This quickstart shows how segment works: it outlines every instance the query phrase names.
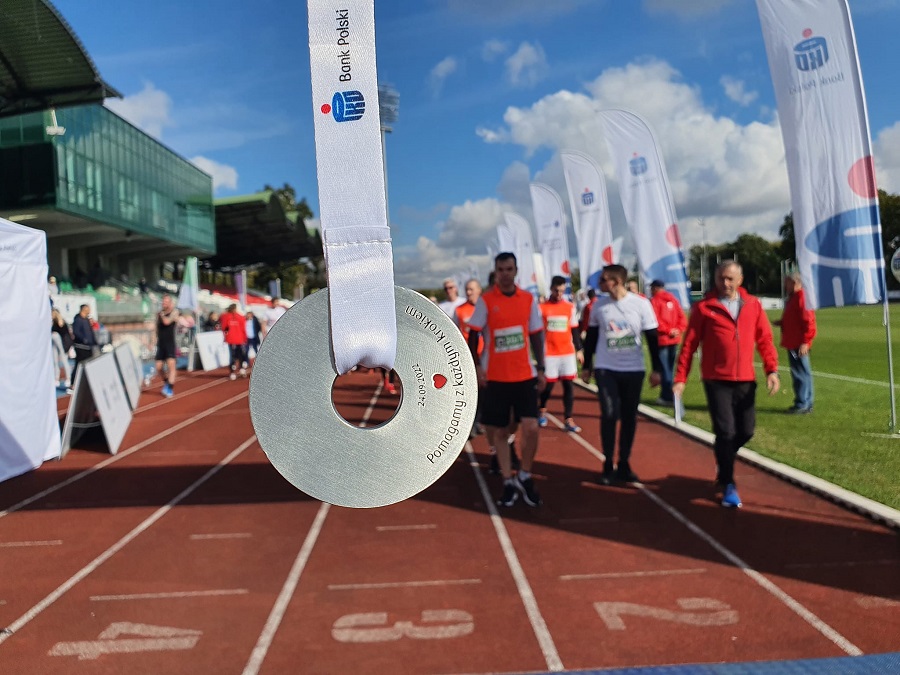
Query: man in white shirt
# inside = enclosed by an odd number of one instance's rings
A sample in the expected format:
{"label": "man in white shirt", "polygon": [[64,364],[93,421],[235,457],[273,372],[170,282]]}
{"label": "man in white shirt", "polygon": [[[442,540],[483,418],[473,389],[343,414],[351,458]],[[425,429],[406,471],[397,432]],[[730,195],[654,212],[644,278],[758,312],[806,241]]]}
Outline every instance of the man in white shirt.
{"label": "man in white shirt", "polygon": [[447,300],[439,303],[440,309],[453,321],[456,308],[465,303],[466,301],[465,297],[460,297],[457,282],[451,278],[446,278],[443,283],[444,290],[447,296]]}
{"label": "man in white shirt", "polygon": [[[653,367],[650,379],[651,386],[659,386],[661,379],[661,362],[659,357],[656,316],[649,301],[644,296],[628,291],[626,286],[627,269],[620,265],[610,265],[603,268],[600,279],[600,290],[606,295],[599,295],[591,310],[587,335],[584,342],[584,369],[581,377],[588,382],[591,375],[591,363],[593,359],[601,413],[601,439],[605,462],[598,482],[607,486],[614,481],[625,482],[639,482],[630,465],[631,450],[636,430],[636,418],[645,372],[642,343],[647,342]],[[614,463],[617,422],[620,427],[618,465]]]}
{"label": "man in white shirt", "polygon": [[273,297],[271,301],[271,306],[266,310],[265,317],[265,325],[263,333],[263,336],[269,332],[278,320],[288,311],[278,303],[278,299]]}

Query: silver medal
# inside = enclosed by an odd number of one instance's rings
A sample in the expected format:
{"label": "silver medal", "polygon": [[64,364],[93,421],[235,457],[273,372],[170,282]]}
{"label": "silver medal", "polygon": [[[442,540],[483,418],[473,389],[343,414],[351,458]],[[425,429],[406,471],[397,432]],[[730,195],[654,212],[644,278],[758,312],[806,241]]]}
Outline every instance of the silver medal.
{"label": "silver medal", "polygon": [[337,375],[332,360],[328,292],[324,289],[304,299],[280,318],[263,342],[252,372],[249,401],[252,421],[260,444],[275,468],[292,484],[310,496],[335,505],[351,507],[377,507],[395,503],[415,495],[436,481],[451,465],[466,443],[476,413],[477,385],[474,363],[461,333],[440,308],[416,292],[395,285],[397,348],[394,368],[402,383],[402,396],[398,410],[390,421],[373,428],[359,428],[346,422],[335,410],[330,393]]}

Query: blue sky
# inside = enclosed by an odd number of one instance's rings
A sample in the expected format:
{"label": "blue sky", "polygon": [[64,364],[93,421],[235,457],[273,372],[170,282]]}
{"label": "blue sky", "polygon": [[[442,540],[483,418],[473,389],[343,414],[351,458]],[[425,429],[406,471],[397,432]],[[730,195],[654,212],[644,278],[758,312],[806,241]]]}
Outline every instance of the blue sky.
{"label": "blue sky", "polygon": [[[379,79],[400,91],[400,117],[387,141],[389,200],[397,282],[412,287],[436,286],[444,276],[488,269],[485,244],[508,209],[531,218],[528,181],[541,180],[566,195],[557,151],[576,148],[596,157],[608,178],[614,234],[627,231],[595,110],[618,106],[644,116],[655,130],[667,167],[685,245],[699,244],[703,217],[709,241],[724,242],[746,231],[773,239],[790,205],[782,142],[755,2],[747,0],[375,0]],[[106,105],[215,176],[216,196],[243,194],[287,182],[318,212],[305,1],[165,0],[137,3],[106,0],[55,0],[55,5],[94,59],[101,76],[125,95]],[[896,33],[900,25],[900,0],[851,0],[880,187],[900,193],[900,90],[897,81]]]}

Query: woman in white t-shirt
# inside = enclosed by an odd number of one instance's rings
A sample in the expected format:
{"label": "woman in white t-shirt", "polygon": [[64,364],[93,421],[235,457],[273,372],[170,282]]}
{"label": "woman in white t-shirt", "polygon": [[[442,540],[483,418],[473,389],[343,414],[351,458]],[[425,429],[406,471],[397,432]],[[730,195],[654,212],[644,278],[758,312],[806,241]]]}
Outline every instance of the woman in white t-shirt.
{"label": "woman in white t-shirt", "polygon": [[[646,342],[650,353],[653,369],[650,378],[650,386],[659,386],[661,366],[658,349],[657,320],[649,300],[626,289],[627,269],[620,265],[610,265],[603,268],[600,279],[600,291],[606,295],[599,295],[592,307],[584,347],[585,362],[582,377],[588,382],[593,371],[598,388],[598,395],[601,411],[601,440],[605,461],[599,481],[606,486],[615,481],[624,482],[638,482],[639,478],[632,470],[630,462],[631,450],[635,434],[637,413],[645,372],[642,345]],[[619,429],[619,443],[618,464],[614,462],[617,425]]]}

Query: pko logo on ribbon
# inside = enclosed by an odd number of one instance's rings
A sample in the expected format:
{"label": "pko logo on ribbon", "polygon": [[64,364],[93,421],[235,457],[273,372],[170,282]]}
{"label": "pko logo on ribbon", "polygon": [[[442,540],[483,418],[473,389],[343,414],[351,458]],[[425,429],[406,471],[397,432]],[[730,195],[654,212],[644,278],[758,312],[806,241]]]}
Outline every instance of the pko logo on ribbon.
{"label": "pko logo on ribbon", "polygon": [[648,165],[645,157],[640,156],[636,156],[629,161],[630,173],[634,176],[642,175],[648,171]]}
{"label": "pko logo on ribbon", "polygon": [[805,72],[819,69],[829,61],[829,56],[827,40],[822,37],[812,37],[812,29],[804,29],[803,34],[804,40],[794,46],[794,50],[795,62],[798,69]]}
{"label": "pko logo on ribbon", "polygon": [[327,114],[331,113],[337,122],[349,122],[356,121],[362,118],[365,112],[365,100],[362,92],[355,91],[336,92],[333,97],[331,105],[327,104],[322,105],[321,110],[322,114]]}
{"label": "pko logo on ribbon", "polygon": [[582,204],[585,206],[591,206],[594,202],[595,198],[594,197],[594,193],[587,188],[586,187],[584,193],[582,193],[581,198]]}

